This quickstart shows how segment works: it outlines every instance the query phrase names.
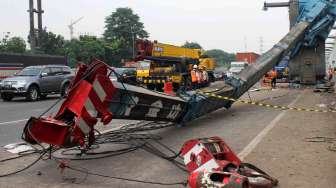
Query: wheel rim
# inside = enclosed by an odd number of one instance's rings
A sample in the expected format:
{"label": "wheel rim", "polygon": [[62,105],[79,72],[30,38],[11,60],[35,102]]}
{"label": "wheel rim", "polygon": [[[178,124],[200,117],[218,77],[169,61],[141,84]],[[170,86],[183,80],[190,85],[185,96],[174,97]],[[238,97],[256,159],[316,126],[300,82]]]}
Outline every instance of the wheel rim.
{"label": "wheel rim", "polygon": [[32,100],[36,100],[38,96],[38,93],[36,89],[32,89],[31,94],[31,98]]}
{"label": "wheel rim", "polygon": [[64,94],[67,96],[69,92],[69,88],[70,90],[69,85],[66,85],[65,88]]}

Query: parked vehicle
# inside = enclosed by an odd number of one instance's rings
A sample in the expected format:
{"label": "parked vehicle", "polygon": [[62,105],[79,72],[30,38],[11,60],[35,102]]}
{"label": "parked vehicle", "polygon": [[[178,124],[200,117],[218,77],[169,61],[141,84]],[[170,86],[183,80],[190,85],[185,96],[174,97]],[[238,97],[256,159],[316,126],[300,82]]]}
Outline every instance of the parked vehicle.
{"label": "parked vehicle", "polygon": [[191,49],[173,45],[161,43],[159,43],[156,41],[152,42],[147,40],[138,40],[136,44],[137,58],[136,57],[137,62],[141,63],[148,62],[148,69],[139,69],[137,72],[137,77],[138,81],[147,86],[147,88],[153,90],[155,89],[159,91],[162,89],[166,80],[171,80],[173,84],[174,90],[178,90],[180,88],[192,88],[191,75],[190,73],[194,65],[198,65],[199,68],[203,68],[208,73],[209,81],[212,82],[214,81],[214,75],[213,75],[216,64],[214,59],[207,56],[204,53],[201,49]]}
{"label": "parked vehicle", "polygon": [[30,66],[25,68],[21,71],[13,76],[5,79],[1,82],[0,86],[0,90],[1,96],[4,101],[11,101],[14,97],[19,96],[26,97],[26,100],[31,101],[35,101],[41,98],[45,98],[49,94],[60,94],[63,96],[65,95],[68,89],[70,82],[74,75],[72,71],[69,67],[61,65],[45,65],[41,66]]}
{"label": "parked vehicle", "polygon": [[246,62],[231,62],[231,66],[229,70],[230,73],[234,74],[238,74],[248,66],[248,63]]}
{"label": "parked vehicle", "polygon": [[136,68],[134,67],[124,67],[122,68],[116,68],[114,69],[115,73],[113,74],[111,74],[112,80],[112,81],[116,81],[124,83],[132,84],[136,84],[137,80],[136,76],[137,72]]}

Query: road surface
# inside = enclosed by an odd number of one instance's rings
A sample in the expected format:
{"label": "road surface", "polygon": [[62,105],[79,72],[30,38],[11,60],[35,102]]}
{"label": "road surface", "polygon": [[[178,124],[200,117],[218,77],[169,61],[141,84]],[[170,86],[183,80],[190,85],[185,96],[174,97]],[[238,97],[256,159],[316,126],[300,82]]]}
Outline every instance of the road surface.
{"label": "road surface", "polygon": [[[303,112],[284,111],[237,103],[229,110],[219,110],[191,123],[184,127],[173,127],[154,132],[163,138],[162,142],[176,151],[180,149],[183,143],[189,139],[214,136],[220,136],[228,143],[238,155],[250,162],[255,164],[276,177],[280,179],[280,187],[316,187],[313,182],[305,183],[314,178],[315,184],[320,177],[324,179],[317,187],[331,187],[336,184],[336,180],[331,175],[336,166],[335,160],[331,160],[331,154],[335,157],[334,153],[327,151],[324,145],[308,144],[301,141],[307,136],[336,136],[336,128],[334,124],[334,114],[323,114]],[[69,163],[82,169],[113,176],[132,178],[150,181],[173,182],[185,181],[188,175],[169,162],[141,150],[134,152],[119,156],[91,161],[73,161]],[[30,169],[18,175],[2,178],[0,182],[0,187],[19,187],[25,185],[24,187],[145,187],[161,187],[157,185],[149,185],[95,177],[67,170],[61,175],[55,162],[46,160],[40,162]],[[27,103],[20,101],[8,103],[0,103],[1,122],[0,127],[0,137],[2,145],[18,141],[24,124],[23,120],[32,115],[38,115],[56,100],[54,99],[33,103]],[[250,93],[252,100],[278,105],[308,107],[318,108],[323,103],[330,103],[335,96],[331,94],[327,96],[314,93],[310,90],[298,90],[278,89],[280,90],[254,92]],[[34,159],[29,159],[0,163],[1,174],[23,166]],[[129,123],[121,120],[115,120],[107,129]],[[318,159],[320,151],[326,160],[320,160],[315,166],[309,163],[311,159]],[[315,167],[319,169],[323,168],[324,174],[320,174],[318,169],[312,174],[309,170]],[[2,151],[0,157],[9,155]],[[303,157],[295,157],[303,153]],[[305,146],[311,146],[308,150]],[[315,132],[322,129],[320,132]]]}

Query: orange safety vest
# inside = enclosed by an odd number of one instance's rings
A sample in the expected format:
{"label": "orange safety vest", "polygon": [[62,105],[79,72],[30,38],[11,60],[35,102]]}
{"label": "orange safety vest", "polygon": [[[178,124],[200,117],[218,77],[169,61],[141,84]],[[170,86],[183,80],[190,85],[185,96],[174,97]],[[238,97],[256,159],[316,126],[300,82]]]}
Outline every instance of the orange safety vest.
{"label": "orange safety vest", "polygon": [[197,80],[196,72],[197,71],[193,70],[191,72],[191,80],[193,83],[198,81]]}
{"label": "orange safety vest", "polygon": [[198,71],[196,73],[196,77],[199,84],[203,82],[203,77],[202,72]]}
{"label": "orange safety vest", "polygon": [[277,72],[276,71],[272,71],[271,74],[271,78],[277,78]]}

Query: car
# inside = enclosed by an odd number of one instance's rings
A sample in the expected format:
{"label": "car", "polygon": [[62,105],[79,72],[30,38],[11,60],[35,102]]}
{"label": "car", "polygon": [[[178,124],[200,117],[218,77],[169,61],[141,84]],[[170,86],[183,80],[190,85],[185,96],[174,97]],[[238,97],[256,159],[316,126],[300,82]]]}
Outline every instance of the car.
{"label": "car", "polygon": [[41,66],[30,66],[25,68],[21,71],[13,76],[5,79],[1,81],[0,86],[0,90],[1,98],[5,101],[11,101],[15,97],[20,96],[25,97],[27,101],[36,101],[39,99],[44,98],[50,94],[61,94],[62,96],[66,95],[70,83],[74,76],[74,74],[70,67],[62,65],[45,65]]}
{"label": "car", "polygon": [[137,83],[136,76],[136,68],[130,67],[124,67],[120,68],[116,68],[114,69],[114,73],[112,73],[111,78],[112,81],[116,81],[129,84],[135,84]]}

